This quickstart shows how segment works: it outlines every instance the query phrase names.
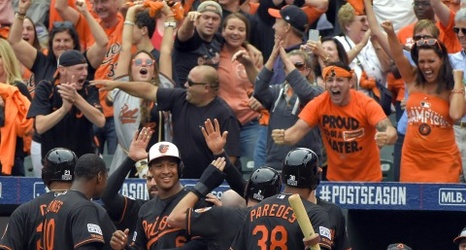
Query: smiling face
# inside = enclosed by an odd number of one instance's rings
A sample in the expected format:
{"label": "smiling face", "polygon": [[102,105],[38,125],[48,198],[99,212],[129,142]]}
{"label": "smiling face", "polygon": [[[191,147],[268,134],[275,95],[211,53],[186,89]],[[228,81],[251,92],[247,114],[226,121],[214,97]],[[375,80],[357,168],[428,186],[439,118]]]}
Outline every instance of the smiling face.
{"label": "smiling face", "polygon": [[233,17],[233,18],[228,19],[222,32],[222,35],[225,40],[226,44],[227,44],[232,47],[239,48],[243,43],[246,39],[247,31],[246,25],[241,19]]}
{"label": "smiling face", "polygon": [[284,20],[280,18],[276,18],[275,21],[274,25],[271,27],[273,28],[275,33],[274,34],[276,39],[278,37],[283,39],[290,28],[288,23]]}
{"label": "smiling face", "polygon": [[423,75],[426,81],[426,83],[436,83],[438,78],[439,72],[442,66],[442,61],[441,59],[433,49],[428,49],[420,48],[418,54],[418,68],[419,70]]}
{"label": "smiling face", "polygon": [[328,76],[325,80],[325,87],[326,89],[329,93],[332,103],[338,106],[344,106],[348,104],[350,100],[350,90],[351,88],[350,79],[345,77],[332,76]]}
{"label": "smiling face", "polygon": [[174,187],[178,184],[179,180],[178,166],[179,162],[176,158],[170,157],[161,157],[151,162],[149,168],[150,173],[154,179],[157,184],[158,192],[161,193],[170,193]]}
{"label": "smiling face", "polygon": [[354,20],[346,26],[346,35],[348,35],[355,44],[359,43],[363,38],[366,32],[369,28],[369,24],[366,15],[356,15],[355,17],[354,15]]}
{"label": "smiling face", "polygon": [[136,81],[141,81],[150,82],[153,78],[154,74],[155,62],[148,54],[144,53],[140,53],[136,55],[132,61],[131,68],[131,75],[133,80]]}
{"label": "smiling face", "polygon": [[75,45],[73,40],[71,36],[68,31],[62,31],[64,32],[60,32],[56,33],[52,40],[52,48],[53,52],[57,59],[64,52],[73,49]]}
{"label": "smiling face", "polygon": [[158,189],[157,184],[151,173],[149,171],[143,176],[146,180],[146,181],[147,191],[148,189],[150,199],[151,199],[158,195]]}
{"label": "smiling face", "polygon": [[322,41],[322,46],[325,52],[330,56],[329,58],[330,62],[335,62],[339,61],[339,59],[337,47],[334,41],[332,40],[328,40],[323,42]]}
{"label": "smiling face", "polygon": [[120,1],[118,0],[93,0],[92,3],[92,7],[94,12],[98,15],[100,19],[108,21],[109,20],[117,18],[117,13],[118,15]]}

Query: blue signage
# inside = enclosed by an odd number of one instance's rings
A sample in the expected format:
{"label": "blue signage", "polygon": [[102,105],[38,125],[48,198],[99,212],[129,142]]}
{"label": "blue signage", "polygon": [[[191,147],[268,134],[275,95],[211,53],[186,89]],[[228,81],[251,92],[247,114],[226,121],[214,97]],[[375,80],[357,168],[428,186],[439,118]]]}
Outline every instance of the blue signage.
{"label": "blue signage", "polygon": [[[379,183],[345,182],[322,182],[317,191],[317,195],[324,200],[336,203],[341,207],[345,209],[372,210],[422,210],[445,211],[466,211],[466,186],[459,184],[423,184],[383,182]],[[18,205],[28,201],[46,192],[46,188],[41,179],[37,178],[17,177],[0,177],[0,204],[7,204]],[[148,195],[144,179],[127,179],[120,190],[120,194],[138,199],[148,199]],[[225,183],[212,192],[219,198],[229,186]],[[196,180],[188,179],[183,179],[182,184],[189,187],[195,185]]]}

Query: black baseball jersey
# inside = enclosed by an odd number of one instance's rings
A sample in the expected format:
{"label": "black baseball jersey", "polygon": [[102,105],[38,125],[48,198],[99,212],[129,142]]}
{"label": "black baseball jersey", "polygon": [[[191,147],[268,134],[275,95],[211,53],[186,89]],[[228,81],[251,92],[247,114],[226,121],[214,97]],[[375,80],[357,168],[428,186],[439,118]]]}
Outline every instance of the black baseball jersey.
{"label": "black baseball jersey", "polygon": [[45,213],[48,203],[54,199],[56,194],[53,192],[49,192],[21,205],[16,209],[14,211],[9,218],[9,221],[4,234],[0,241],[0,249],[15,250],[27,250],[40,249],[40,237],[41,239],[43,217]]}
{"label": "black baseball jersey", "polygon": [[[238,250],[270,249],[271,250],[277,249],[284,250],[301,250],[305,248],[303,241],[304,237],[292,208],[289,204],[288,199],[291,194],[280,194],[269,197],[251,208],[243,225],[241,230],[233,242],[231,249]],[[313,226],[315,232],[320,234],[320,243],[321,249],[331,249],[331,237],[329,227],[329,220],[328,215],[323,208],[304,199],[302,199],[304,206]]]}
{"label": "black baseball jersey", "polygon": [[331,232],[333,244],[332,245],[332,250],[346,250],[351,249],[351,246],[348,237],[346,229],[346,221],[341,208],[335,204],[330,202],[324,201],[317,197],[317,204],[326,210],[329,216],[329,220],[330,224],[329,227]]}
{"label": "black baseball jersey", "polygon": [[219,207],[215,206],[213,207],[209,207],[198,209],[190,209],[188,212],[186,217],[188,233],[191,235],[201,236],[207,240],[210,249],[217,249],[222,250],[229,249],[236,235],[240,230],[249,211],[249,208]]}
{"label": "black baseball jersey", "polygon": [[188,190],[184,189],[171,197],[165,199],[161,199],[157,196],[144,204],[140,209],[135,232],[133,236],[133,244],[140,248],[151,250],[172,248],[176,248],[182,246],[191,239],[187,231],[181,228],[171,228],[168,224],[167,220],[168,216],[181,199],[188,193]]}
{"label": "black baseball jersey", "polygon": [[43,249],[60,249],[62,250],[73,249],[90,244],[100,247],[99,249],[111,249],[109,243],[113,232],[116,230],[111,220],[104,209],[100,205],[89,200],[80,191],[69,191],[65,194],[57,196],[48,206],[45,216],[44,225],[41,243]]}
{"label": "black baseball jersey", "polygon": [[136,224],[136,219],[140,209],[147,201],[139,199],[133,199],[129,197],[123,196],[124,203],[124,207],[121,212],[121,213],[118,217],[111,212],[109,212],[113,209],[108,209],[107,211],[110,217],[114,222],[116,228],[120,230],[125,230],[127,227],[130,231],[130,235],[135,230]]}

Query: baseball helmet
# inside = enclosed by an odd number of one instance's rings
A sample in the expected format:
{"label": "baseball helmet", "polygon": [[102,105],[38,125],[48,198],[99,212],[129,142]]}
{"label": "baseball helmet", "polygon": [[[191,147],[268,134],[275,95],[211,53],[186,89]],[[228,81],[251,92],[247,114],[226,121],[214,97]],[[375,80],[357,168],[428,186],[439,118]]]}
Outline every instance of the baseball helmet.
{"label": "baseball helmet", "polygon": [[282,175],[285,185],[300,188],[309,188],[312,190],[316,189],[320,182],[319,160],[317,154],[313,151],[307,148],[297,148],[288,152],[286,156],[283,161]]}
{"label": "baseball helmet", "polygon": [[254,171],[251,175],[246,187],[245,199],[251,199],[255,200],[259,202],[266,198],[276,194],[281,191],[282,182],[280,174],[274,169],[269,167],[263,167]]}
{"label": "baseball helmet", "polygon": [[181,160],[181,157],[178,149],[176,145],[170,142],[164,141],[155,144],[149,149],[148,158],[148,165],[150,170],[151,163],[155,160],[159,158],[165,157],[169,157],[176,158],[178,161],[178,172],[180,179],[181,177],[183,172],[184,166]]}
{"label": "baseball helmet", "polygon": [[53,181],[60,181],[71,182],[74,177],[74,171],[75,165],[77,161],[77,157],[74,152],[68,149],[64,148],[54,148],[47,152],[45,157],[42,161],[43,166],[42,171],[42,179],[47,186]]}

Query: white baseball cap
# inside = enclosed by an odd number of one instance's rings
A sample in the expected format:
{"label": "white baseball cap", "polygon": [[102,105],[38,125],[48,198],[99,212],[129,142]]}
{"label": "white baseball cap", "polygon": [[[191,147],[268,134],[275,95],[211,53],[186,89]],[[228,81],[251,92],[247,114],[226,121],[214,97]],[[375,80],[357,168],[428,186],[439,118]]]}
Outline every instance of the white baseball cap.
{"label": "white baseball cap", "polygon": [[148,154],[148,163],[149,167],[152,161],[162,157],[173,157],[179,159],[177,160],[181,160],[180,154],[178,149],[176,145],[170,142],[163,141],[157,143],[152,146],[151,147]]}

